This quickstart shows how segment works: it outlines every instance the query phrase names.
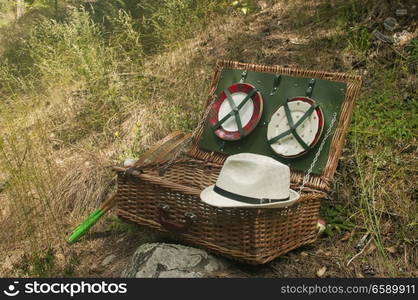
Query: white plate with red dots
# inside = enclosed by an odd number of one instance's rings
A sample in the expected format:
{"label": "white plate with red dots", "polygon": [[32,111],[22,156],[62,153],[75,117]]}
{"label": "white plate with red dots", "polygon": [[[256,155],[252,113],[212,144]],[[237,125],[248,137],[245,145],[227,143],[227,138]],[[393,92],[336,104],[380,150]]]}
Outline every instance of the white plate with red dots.
{"label": "white plate with red dots", "polygon": [[[296,127],[295,131],[298,136],[304,143],[301,143],[292,132],[269,144],[275,153],[283,157],[297,157],[302,155],[309,151],[320,139],[324,125],[324,116],[320,107],[315,107],[315,102],[313,99],[306,97],[295,97],[287,101],[290,114],[294,124],[296,124],[305,114],[313,105],[314,108],[311,114],[300,124]],[[271,140],[291,130],[284,105],[282,105],[273,114],[267,128],[267,139]],[[307,145],[309,148],[305,149]],[[305,147],[301,144],[305,144]]]}

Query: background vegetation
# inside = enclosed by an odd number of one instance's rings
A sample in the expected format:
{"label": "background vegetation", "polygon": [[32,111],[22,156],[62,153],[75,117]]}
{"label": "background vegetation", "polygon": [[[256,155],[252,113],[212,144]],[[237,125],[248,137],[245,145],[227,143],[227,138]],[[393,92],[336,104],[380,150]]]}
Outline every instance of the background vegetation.
{"label": "background vegetation", "polygon": [[[117,240],[126,248],[129,238],[134,248],[142,240],[153,239],[152,233],[121,223],[112,216],[100,224],[87,239],[70,248],[64,242],[71,229],[99,204],[114,186],[111,182],[113,175],[108,167],[128,157],[137,157],[157,140],[174,130],[192,131],[195,127],[208,91],[214,64],[218,58],[355,73],[364,76],[364,85],[356,106],[347,141],[334,182],[334,193],[323,204],[322,214],[328,225],[324,235],[310,252],[331,246],[336,249],[327,270],[331,276],[417,276],[417,146],[417,62],[418,50],[416,8],[413,1],[320,1],[241,1],[177,0],[161,1],[129,0],[63,1],[37,0],[25,1],[25,13],[17,19],[15,1],[0,0],[0,222],[2,229],[0,235],[0,274],[12,276],[42,276],[107,275],[97,262],[104,255],[111,253]],[[313,276],[324,261],[312,259],[311,268],[289,276]],[[393,32],[384,28],[384,19],[395,16],[399,25]],[[376,31],[394,38],[393,43],[382,42]],[[407,9],[407,16],[397,16],[394,9]],[[101,232],[106,233],[101,238],[93,235]],[[286,263],[285,258],[274,263]]]}

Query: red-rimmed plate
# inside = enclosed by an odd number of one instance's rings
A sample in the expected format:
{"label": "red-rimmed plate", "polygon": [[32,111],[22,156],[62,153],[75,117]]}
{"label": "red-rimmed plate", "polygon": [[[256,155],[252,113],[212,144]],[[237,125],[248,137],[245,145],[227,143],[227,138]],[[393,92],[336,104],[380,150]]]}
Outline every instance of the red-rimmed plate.
{"label": "red-rimmed plate", "polygon": [[[261,117],[263,108],[263,102],[261,94],[257,91],[251,97],[238,111],[242,126],[242,135],[239,131],[237,122],[234,115],[231,116],[221,124],[217,123],[226,116],[231,113],[232,109],[230,102],[225,91],[222,91],[212,106],[210,114],[210,124],[217,136],[223,140],[232,141],[238,140],[246,136],[254,130],[258,123]],[[237,83],[227,87],[234,104],[238,107],[241,103],[255,88],[255,87],[247,83]]]}
{"label": "red-rimmed plate", "polygon": [[[321,137],[324,125],[324,116],[320,107],[317,107],[307,119],[306,119],[297,127],[296,132],[306,145],[307,145],[311,148],[315,146]],[[288,158],[301,156],[307,152],[300,143],[296,139],[293,134],[289,134],[276,141],[270,145],[276,154]],[[278,136],[284,132],[290,129],[285,111],[284,106],[280,106],[272,116],[267,129],[267,139],[270,140]],[[296,97],[288,100],[288,104],[291,115],[294,122],[295,123],[302,117],[311,106],[315,105],[315,101],[313,99],[306,97]]]}

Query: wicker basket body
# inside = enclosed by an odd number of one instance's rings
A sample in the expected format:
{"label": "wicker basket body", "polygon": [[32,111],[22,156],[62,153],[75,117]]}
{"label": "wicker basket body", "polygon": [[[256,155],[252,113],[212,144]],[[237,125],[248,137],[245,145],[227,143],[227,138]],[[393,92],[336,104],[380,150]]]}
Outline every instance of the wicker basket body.
{"label": "wicker basket body", "polygon": [[[344,74],[288,69],[275,66],[264,66],[223,61],[217,65],[209,100],[213,96],[220,71],[224,68],[248,69],[260,72],[267,72],[347,82],[347,93],[332,142],[328,162],[323,175],[311,175],[299,200],[293,205],[285,208],[261,209],[216,208],[203,203],[199,197],[201,190],[215,183],[226,156],[222,154],[200,150],[197,145],[203,128],[200,128],[187,155],[175,161],[166,171],[162,177],[159,173],[160,163],[149,163],[138,168],[136,172],[125,172],[119,168],[117,201],[118,205],[118,217],[163,231],[172,232],[175,238],[201,246],[224,256],[253,264],[263,264],[293,249],[315,241],[317,236],[317,221],[319,217],[320,202],[329,190],[329,183],[335,171],[351,115],[353,100],[360,86],[360,78]],[[304,174],[299,172],[291,172],[291,187],[296,190],[300,185]]]}
{"label": "wicker basket body", "polygon": [[[178,238],[204,247],[232,258],[253,263],[265,263],[278,256],[302,245],[315,241],[317,234],[316,224],[319,216],[320,199],[325,194],[311,192],[303,194],[299,201],[294,205],[281,209],[222,209],[207,205],[199,199],[200,191],[209,185],[214,184],[219,173],[221,166],[196,160],[183,160],[177,162],[169,168],[163,179],[159,176],[155,165],[143,168],[143,173],[138,176],[125,177],[123,172],[119,173],[118,188],[118,215],[123,218],[140,224],[147,225],[160,230],[173,232]],[[194,215],[195,219],[188,225],[187,215]]]}

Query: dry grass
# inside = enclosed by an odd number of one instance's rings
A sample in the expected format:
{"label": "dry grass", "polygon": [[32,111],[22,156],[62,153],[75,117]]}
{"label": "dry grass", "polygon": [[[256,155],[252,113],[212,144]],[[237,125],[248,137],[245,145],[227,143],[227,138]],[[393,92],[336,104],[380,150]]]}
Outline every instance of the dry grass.
{"label": "dry grass", "polygon": [[[41,93],[19,92],[8,94],[8,102],[0,104],[0,155],[0,182],[6,182],[6,188],[0,194],[0,224],[3,229],[0,233],[0,251],[6,254],[5,260],[0,260],[0,275],[5,276],[101,276],[118,276],[123,265],[139,243],[155,239],[154,234],[144,229],[135,229],[116,220],[112,216],[99,223],[81,242],[69,247],[64,240],[70,232],[115,187],[111,182],[113,175],[106,166],[117,164],[124,158],[137,156],[159,139],[174,130],[191,131],[196,126],[201,108],[206,99],[214,64],[217,59],[227,59],[268,64],[277,64],[317,69],[365,73],[363,69],[352,69],[352,61],[364,58],[365,54],[358,54],[341,44],[339,37],[343,32],[323,23],[319,8],[324,1],[275,1],[263,3],[266,8],[247,16],[231,11],[227,18],[216,16],[206,28],[195,32],[194,37],[164,52],[147,56],[143,63],[121,70],[118,61],[109,52],[109,66],[97,64],[93,69],[94,79],[75,80],[66,74],[62,83],[46,87]],[[303,258],[298,251],[278,260],[270,266],[284,269],[280,273],[268,271],[263,267],[248,270],[244,267],[245,276],[286,276],[312,276],[325,263],[330,264],[331,276],[357,276],[364,264],[374,265],[378,276],[408,276],[417,268],[416,236],[417,208],[414,199],[416,176],[413,165],[416,160],[416,148],[406,148],[416,142],[416,137],[386,141],[386,133],[378,132],[389,145],[386,154],[377,142],[370,142],[362,111],[356,110],[351,134],[335,181],[336,191],[332,201],[347,205],[347,219],[356,224],[347,240],[341,241],[343,233],[319,241],[313,249],[303,250],[309,253],[308,258]],[[365,233],[370,233],[375,249],[369,249],[348,267],[344,264],[358,252],[354,247]],[[50,270],[36,269],[33,262],[48,258],[47,249],[53,250],[55,260]],[[105,257],[113,253],[119,255],[110,271],[99,263]],[[367,110],[367,98],[376,96],[369,91],[375,86],[366,86],[359,100]],[[317,249],[335,247],[336,251],[333,257],[317,253]],[[385,67],[380,68],[368,61],[368,72],[386,72]],[[295,14],[300,6],[304,7],[304,18],[296,19]],[[294,269],[292,260],[296,260],[300,270]],[[396,146],[396,142],[403,142],[403,146]]]}

